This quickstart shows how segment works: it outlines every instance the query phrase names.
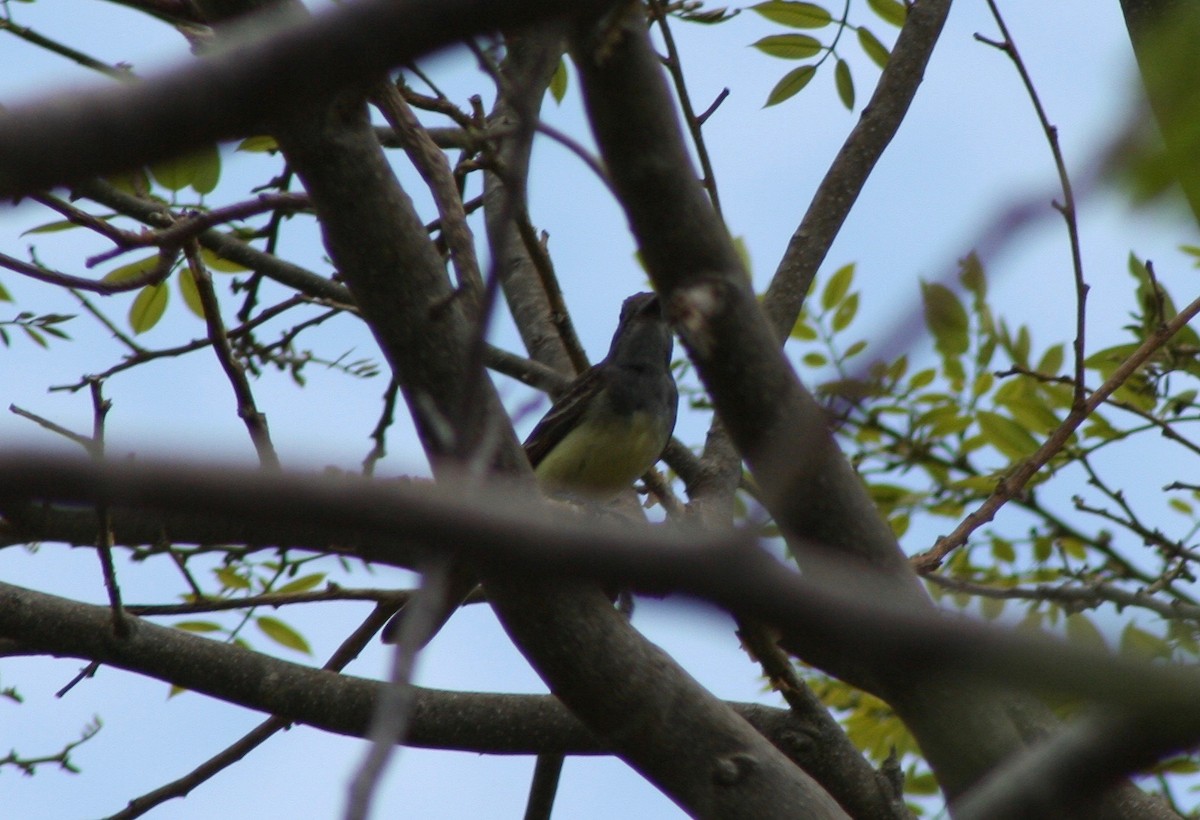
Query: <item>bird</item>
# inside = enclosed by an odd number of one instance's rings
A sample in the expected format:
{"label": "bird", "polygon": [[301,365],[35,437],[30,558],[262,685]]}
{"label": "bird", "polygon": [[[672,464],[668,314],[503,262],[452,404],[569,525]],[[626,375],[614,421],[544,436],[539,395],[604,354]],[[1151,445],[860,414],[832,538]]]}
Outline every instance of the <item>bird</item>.
{"label": "bird", "polygon": [[607,357],[580,375],[535,426],[523,444],[540,487],[549,495],[572,497],[599,503],[611,501],[658,461],[671,438],[677,418],[678,392],[671,370],[673,339],[656,293],[640,293],[625,299]]}
{"label": "bird", "polygon": [[[623,304],[607,356],[577,377],[529,433],[523,445],[541,491],[550,496],[597,505],[612,501],[657,463],[673,434],[678,412],[678,390],[670,367],[674,340],[657,295],[646,291],[626,298]],[[395,643],[403,608],[384,627],[382,635],[385,643]],[[452,613],[469,589],[456,590],[442,621]]]}

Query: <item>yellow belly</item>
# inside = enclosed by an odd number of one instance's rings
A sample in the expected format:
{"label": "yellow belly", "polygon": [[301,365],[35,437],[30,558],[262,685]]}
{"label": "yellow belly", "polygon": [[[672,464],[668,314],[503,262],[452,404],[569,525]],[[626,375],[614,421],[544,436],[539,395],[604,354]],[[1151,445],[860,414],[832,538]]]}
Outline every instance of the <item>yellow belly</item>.
{"label": "yellow belly", "polygon": [[562,493],[585,496],[598,501],[608,501],[627,488],[653,465],[666,446],[666,436],[661,426],[649,413],[635,413],[633,417],[619,420],[592,419],[567,435],[537,466],[536,475],[541,486],[550,493]]}

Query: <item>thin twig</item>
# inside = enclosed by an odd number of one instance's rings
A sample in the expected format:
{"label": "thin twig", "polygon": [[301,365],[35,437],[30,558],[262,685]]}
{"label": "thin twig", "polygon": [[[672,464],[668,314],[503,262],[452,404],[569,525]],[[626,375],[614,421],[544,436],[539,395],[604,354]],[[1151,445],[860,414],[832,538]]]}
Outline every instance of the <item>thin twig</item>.
{"label": "thin twig", "polygon": [[[668,23],[668,14],[662,0],[650,0],[649,6],[662,34],[667,51],[666,66],[674,84],[682,113],[693,142],[703,175],[702,182],[708,194],[718,218],[724,223],[715,176],[703,134],[703,120],[696,115],[687,87],[679,51]],[[704,113],[705,119],[713,113],[720,99]]]}
{"label": "thin twig", "polygon": [[1031,77],[1001,14],[994,0],[987,0],[989,8],[1003,36],[1003,41],[998,43],[976,34],[976,39],[1001,50],[1008,56],[1014,65],[1028,94],[1051,151],[1063,194],[1063,202],[1056,205],[1066,224],[1071,254],[1073,276],[1076,295],[1076,332],[1073,344],[1075,381],[1073,391],[1073,404],[1078,407],[1084,403],[1086,303],[1089,286],[1084,278],[1080,238],[1078,229],[1076,200],[1059,141],[1057,128],[1050,122]]}
{"label": "thin twig", "polygon": [[211,276],[200,259],[197,246],[191,242],[186,254],[188,269],[185,275],[192,276],[199,294],[213,350],[233,389],[237,402],[238,414],[246,426],[263,468],[274,470],[281,469],[278,456],[271,441],[266,418],[258,409],[243,366],[234,359],[227,334],[220,316],[220,308],[212,283]]}
{"label": "thin twig", "polygon": [[[123,606],[112,555],[114,539],[111,512],[108,504],[98,504],[96,508],[97,529],[97,553],[100,560],[104,582],[110,604],[114,634],[119,638],[128,637],[130,628]],[[94,459],[103,460],[105,453],[105,419],[111,407],[111,402],[103,397],[102,382],[94,379],[89,385],[93,408],[93,432],[89,451]]]}

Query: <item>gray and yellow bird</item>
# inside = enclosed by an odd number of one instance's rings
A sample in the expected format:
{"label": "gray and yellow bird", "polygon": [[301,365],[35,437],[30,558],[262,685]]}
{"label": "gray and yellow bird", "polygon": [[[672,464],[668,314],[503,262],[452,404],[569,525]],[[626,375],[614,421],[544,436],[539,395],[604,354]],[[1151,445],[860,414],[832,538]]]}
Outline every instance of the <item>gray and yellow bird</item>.
{"label": "gray and yellow bird", "polygon": [[[655,293],[639,293],[625,299],[607,357],[577,377],[531,432],[523,445],[541,488],[550,495],[602,504],[615,498],[656,463],[671,439],[677,416],[678,392],[671,370],[672,335]],[[456,579],[447,610],[439,618],[439,627],[475,584],[468,575]],[[383,641],[390,643],[397,639],[403,608],[383,628]]]}

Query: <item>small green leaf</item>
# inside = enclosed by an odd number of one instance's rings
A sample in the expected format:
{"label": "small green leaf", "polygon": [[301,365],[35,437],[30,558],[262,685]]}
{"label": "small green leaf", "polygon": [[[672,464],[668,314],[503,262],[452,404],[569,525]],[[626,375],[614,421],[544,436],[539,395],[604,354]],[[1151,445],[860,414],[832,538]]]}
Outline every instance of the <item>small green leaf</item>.
{"label": "small green leaf", "polygon": [[981,302],[985,300],[987,292],[986,276],[982,265],[977,255],[973,251],[968,256],[961,260],[959,278],[961,283]]}
{"label": "small green leaf", "polygon": [[926,324],[934,336],[936,349],[945,356],[956,356],[966,352],[969,343],[968,334],[968,315],[958,297],[948,288],[940,284],[923,282],[921,286]]}
{"label": "small green leaf", "polygon": [[322,583],[326,577],[326,573],[313,573],[296,579],[275,590],[278,593],[293,593],[305,591],[316,587]]}
{"label": "small green leaf", "polygon": [[981,433],[993,447],[1007,457],[1014,460],[1022,459],[1035,451],[1039,447],[1035,438],[1023,427],[1013,420],[993,412],[981,411],[976,415]]}
{"label": "small green leaf", "polygon": [[159,253],[154,254],[140,259],[117,268],[109,272],[102,277],[101,282],[116,284],[137,278],[155,269],[159,263]]}
{"label": "small green leaf", "polygon": [[273,152],[280,150],[278,144],[274,137],[262,135],[245,138],[239,143],[235,150],[240,151],[260,153]]}
{"label": "small green leaf", "polygon": [[149,167],[150,174],[158,184],[172,191],[179,191],[189,186],[201,194],[211,192],[215,187],[220,175],[220,154],[214,144],[189,155],[157,163]]}
{"label": "small green leaf", "polygon": [[227,589],[250,589],[251,587],[249,580],[237,572],[233,567],[228,566],[224,566],[214,570],[214,573],[222,585]]}
{"label": "small green leaf", "polygon": [[549,82],[548,90],[556,103],[561,104],[565,97],[568,86],[569,77],[565,58],[561,58]]}
{"label": "small green leaf", "polygon": [[749,7],[754,11],[774,22],[793,28],[820,28],[832,23],[832,14],[822,7],[812,3],[787,0],[768,0]]}
{"label": "small green leaf", "polygon": [[277,643],[283,646],[305,654],[311,654],[311,649],[307,641],[295,630],[280,620],[269,616],[261,616],[256,619],[256,624],[262,632]]}
{"label": "small green leaf", "polygon": [[849,66],[845,60],[839,59],[836,64],[834,73],[836,89],[840,100],[848,110],[853,110],[855,98],[854,86]]}
{"label": "small green leaf", "polygon": [[1188,516],[1192,516],[1194,511],[1192,507],[1188,502],[1176,497],[1168,500],[1168,505],[1177,511]]}
{"label": "small green leaf", "polygon": [[79,225],[68,220],[59,220],[40,225],[22,232],[20,236],[35,234],[51,233],[63,231],[78,227]]}
{"label": "small green leaf", "polygon": [[43,335],[33,328],[27,325],[21,325],[21,328],[24,332],[34,343],[43,348],[48,348],[48,344]]}
{"label": "small green leaf", "polygon": [[182,621],[172,625],[176,628],[185,631],[201,633],[208,633],[221,631],[222,627],[218,624],[210,621]]}
{"label": "small green leaf", "polygon": [[859,304],[859,294],[856,292],[848,295],[838,307],[834,314],[831,325],[834,332],[840,332],[846,328],[853,320],[857,312]]}
{"label": "small green leaf", "polygon": [[907,7],[898,0],[868,0],[868,4],[877,15],[886,22],[898,27],[904,24],[907,14]]}
{"label": "small green leaf", "polygon": [[1035,369],[1037,372],[1053,376],[1058,374],[1064,362],[1064,346],[1061,344],[1057,344],[1050,347],[1043,355]]}
{"label": "small green leaf", "polygon": [[809,83],[815,74],[816,68],[812,65],[805,65],[789,71],[775,86],[770,93],[764,107],[770,107],[786,100],[795,95]]}
{"label": "small green leaf", "polygon": [[910,388],[916,390],[931,384],[936,377],[936,370],[932,368],[928,368],[917,372],[911,377],[909,382]]}
{"label": "small green leaf", "polygon": [[812,36],[801,34],[783,34],[764,37],[751,45],[769,56],[785,59],[805,59],[816,55],[822,50],[823,46],[821,42]]}
{"label": "small green leaf", "polygon": [[212,192],[218,184],[221,170],[221,159],[218,147],[214,144],[202,150],[193,156],[195,168],[191,185],[196,192],[202,195]]}
{"label": "small green leaf", "polygon": [[991,389],[994,384],[994,375],[990,372],[982,372],[976,379],[972,387],[972,397],[976,399],[984,395]]}
{"label": "small green leaf", "polygon": [[13,300],[9,292],[7,291],[1,283],[0,285],[0,301],[7,302],[12,302]]}
{"label": "small green leaf", "polygon": [[868,57],[881,69],[885,68],[890,58],[890,51],[865,27],[860,26],[857,31],[857,38],[861,47]]}
{"label": "small green leaf", "polygon": [[802,313],[798,318],[790,334],[791,338],[795,338],[805,341],[811,341],[817,339],[818,335],[815,329],[810,324],[807,316]]}
{"label": "small green leaf", "polygon": [[809,367],[817,368],[825,366],[829,361],[823,354],[815,352],[811,352],[804,355],[802,360]]}
{"label": "small green leaf", "polygon": [[862,352],[868,346],[868,342],[865,340],[859,340],[851,345],[843,354],[843,358],[848,359]]}
{"label": "small green leaf", "polygon": [[146,286],[140,290],[132,305],[128,316],[130,327],[138,334],[148,331],[155,326],[164,314],[169,298],[169,292],[165,283]]}
{"label": "small green leaf", "polygon": [[250,269],[238,263],[220,256],[215,252],[208,248],[202,248],[200,252],[201,259],[211,272],[230,273],[237,273],[250,271]]}
{"label": "small green leaf", "polygon": [[827,281],[822,291],[821,298],[821,307],[827,311],[833,309],[845,296],[851,286],[855,269],[855,263],[850,263],[838,269]]}
{"label": "small green leaf", "polygon": [[995,560],[1006,563],[1013,563],[1016,559],[1016,554],[1012,543],[1004,539],[998,538],[992,538],[992,555]]}
{"label": "small green leaf", "polygon": [[184,269],[178,274],[178,286],[180,293],[188,309],[201,319],[205,318],[204,308],[195,278],[190,270]]}

